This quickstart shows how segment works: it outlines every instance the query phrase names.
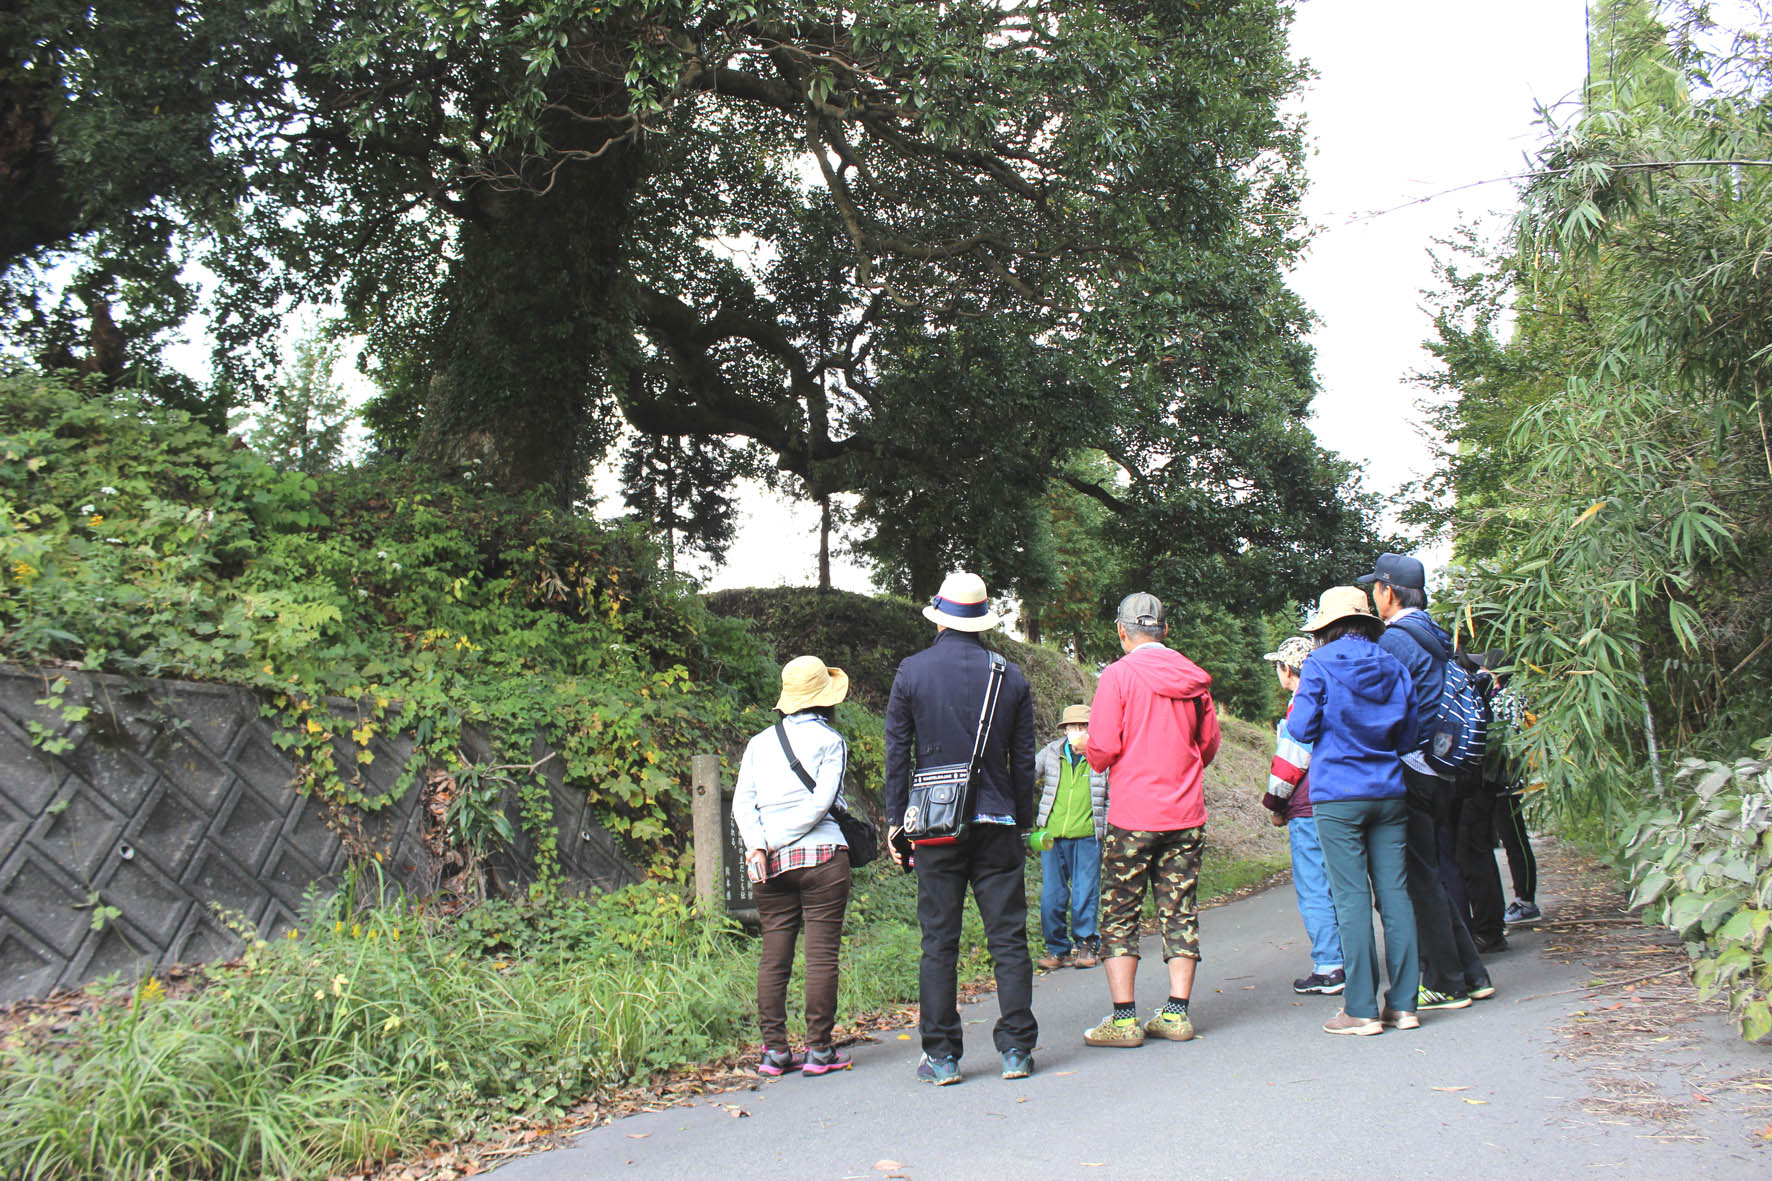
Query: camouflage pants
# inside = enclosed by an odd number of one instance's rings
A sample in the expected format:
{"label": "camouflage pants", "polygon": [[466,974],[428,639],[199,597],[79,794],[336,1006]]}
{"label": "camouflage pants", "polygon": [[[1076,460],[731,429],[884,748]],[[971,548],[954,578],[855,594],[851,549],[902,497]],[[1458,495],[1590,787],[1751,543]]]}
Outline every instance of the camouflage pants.
{"label": "camouflage pants", "polygon": [[1153,891],[1164,942],[1164,961],[1180,956],[1200,959],[1196,899],[1204,840],[1204,827],[1167,831],[1126,830],[1109,825],[1102,843],[1101,931],[1103,956],[1138,956],[1140,920],[1147,887]]}

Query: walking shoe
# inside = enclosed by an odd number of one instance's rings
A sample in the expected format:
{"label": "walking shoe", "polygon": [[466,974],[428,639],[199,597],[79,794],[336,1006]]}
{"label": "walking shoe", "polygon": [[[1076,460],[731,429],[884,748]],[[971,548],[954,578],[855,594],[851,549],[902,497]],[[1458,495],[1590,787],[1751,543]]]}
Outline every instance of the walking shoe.
{"label": "walking shoe", "polygon": [[1036,967],[1043,971],[1050,971],[1067,966],[1070,954],[1069,952],[1058,953],[1050,952],[1036,960]]}
{"label": "walking shoe", "polygon": [[1002,1069],[1002,1077],[1009,1080],[1027,1078],[1034,1072],[1035,1065],[1030,1050],[1012,1048],[1001,1053]]}
{"label": "walking shoe", "polygon": [[1313,972],[1305,977],[1294,981],[1293,986],[1295,993],[1304,994],[1334,995],[1342,993],[1345,987],[1345,969],[1336,969],[1328,974]]}
{"label": "walking shoe", "polygon": [[1381,1019],[1381,1024],[1387,1027],[1393,1027],[1399,1030],[1412,1030],[1420,1028],[1420,1022],[1416,1012],[1393,1010],[1387,1006],[1382,1010]]}
{"label": "walking shoe", "polygon": [[1421,986],[1418,995],[1418,1010],[1451,1010],[1469,1007],[1472,1003],[1469,995],[1453,993],[1443,993]]}
{"label": "walking shoe", "polygon": [[1073,967],[1080,969],[1094,968],[1100,962],[1098,937],[1089,937],[1076,951],[1073,962]]}
{"label": "walking shoe", "polygon": [[1159,1011],[1143,1027],[1144,1035],[1174,1041],[1185,1041],[1193,1039],[1195,1033],[1189,1014],[1175,1014]]}
{"label": "walking shoe", "polygon": [[807,1053],[801,1072],[806,1076],[816,1076],[852,1068],[853,1064],[849,1054],[832,1047],[810,1049]]}
{"label": "walking shoe", "polygon": [[1543,917],[1540,909],[1532,900],[1515,900],[1505,909],[1504,922],[1510,925],[1523,925],[1539,922]]}
{"label": "walking shoe", "polygon": [[1506,952],[1509,946],[1505,935],[1498,935],[1488,938],[1473,936],[1474,945],[1480,954],[1485,956]]}
{"label": "walking shoe", "polygon": [[1336,1015],[1323,1024],[1324,1031],[1331,1034],[1361,1036],[1370,1036],[1382,1033],[1384,1024],[1377,1018],[1360,1018],[1351,1016],[1339,1010]]}
{"label": "walking shoe", "polygon": [[805,1055],[792,1052],[788,1050],[778,1050],[765,1048],[757,1068],[760,1074],[771,1077],[777,1077],[789,1072],[801,1069],[806,1060]]}
{"label": "walking shoe", "polygon": [[962,1082],[962,1075],[956,1058],[952,1056],[933,1058],[924,1053],[915,1074],[918,1080],[932,1083],[938,1087]]}
{"label": "walking shoe", "polygon": [[1085,1032],[1084,1039],[1086,1045],[1100,1047],[1140,1047],[1145,1039],[1145,1033],[1135,1018],[1116,1020],[1110,1013],[1101,1023]]}
{"label": "walking shoe", "polygon": [[1467,994],[1472,1001],[1491,999],[1496,993],[1496,988],[1489,979],[1485,978],[1481,983],[1468,989]]}

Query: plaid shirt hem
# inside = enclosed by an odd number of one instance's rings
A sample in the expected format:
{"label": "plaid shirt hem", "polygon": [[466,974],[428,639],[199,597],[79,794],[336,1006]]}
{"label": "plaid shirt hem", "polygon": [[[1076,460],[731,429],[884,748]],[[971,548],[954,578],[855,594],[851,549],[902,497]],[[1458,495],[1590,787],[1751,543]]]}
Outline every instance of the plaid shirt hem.
{"label": "plaid shirt hem", "polygon": [[827,844],[799,846],[768,854],[767,862],[768,876],[772,878],[790,870],[815,867],[831,860],[842,846]]}

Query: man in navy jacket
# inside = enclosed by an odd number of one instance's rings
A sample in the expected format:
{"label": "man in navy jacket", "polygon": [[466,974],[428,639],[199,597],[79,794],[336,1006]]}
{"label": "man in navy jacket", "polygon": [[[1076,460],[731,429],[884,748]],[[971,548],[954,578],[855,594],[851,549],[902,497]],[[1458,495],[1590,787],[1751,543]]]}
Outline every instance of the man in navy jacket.
{"label": "man in navy jacket", "polygon": [[1435,827],[1442,815],[1449,815],[1454,783],[1435,770],[1426,759],[1444,686],[1446,663],[1453,649],[1451,637],[1426,614],[1425,568],[1419,559],[1385,552],[1376,559],[1374,571],[1357,581],[1372,584],[1375,609],[1386,625],[1378,645],[1406,666],[1412,680],[1412,699],[1420,725],[1416,747],[1402,758],[1408,813],[1406,880],[1416,917],[1423,987],[1419,1009],[1467,1008],[1472,1000],[1492,996],[1495,990],[1467,926],[1450,899],[1439,873],[1440,846]]}
{"label": "man in navy jacket", "polygon": [[[1000,1015],[992,1035],[1007,1078],[1024,1078],[1034,1070],[1031,1053],[1039,1032],[1031,1009],[1033,968],[1026,937],[1027,912],[1022,831],[1032,827],[1035,813],[1034,776],[1035,735],[1031,691],[1018,666],[1008,662],[973,784],[971,824],[956,844],[919,846],[914,853],[922,943],[919,976],[920,1029],[923,1053],[917,1077],[941,1086],[961,1081],[962,1025],[957,1009],[957,958],[965,892],[969,883],[983,921],[994,966]],[[945,580],[940,593],[923,614],[939,627],[936,643],[900,663],[889,697],[884,727],[886,812],[895,837],[902,826],[913,769],[965,762],[970,758],[990,677],[991,657],[977,636],[998,624],[981,578],[958,572]],[[892,855],[904,865],[904,855],[895,841]]]}

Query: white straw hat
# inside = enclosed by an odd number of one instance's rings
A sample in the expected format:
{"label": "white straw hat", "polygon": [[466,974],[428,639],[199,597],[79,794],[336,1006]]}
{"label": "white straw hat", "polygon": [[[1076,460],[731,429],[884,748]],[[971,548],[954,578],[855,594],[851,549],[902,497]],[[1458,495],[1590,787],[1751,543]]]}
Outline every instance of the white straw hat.
{"label": "white straw hat", "polygon": [[998,615],[990,608],[985,583],[977,575],[965,572],[955,572],[946,578],[931,605],[923,609],[924,618],[957,631],[982,632],[996,627],[1000,621]]}

